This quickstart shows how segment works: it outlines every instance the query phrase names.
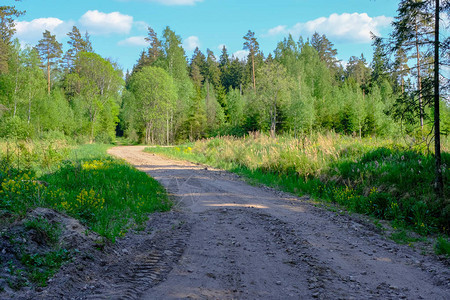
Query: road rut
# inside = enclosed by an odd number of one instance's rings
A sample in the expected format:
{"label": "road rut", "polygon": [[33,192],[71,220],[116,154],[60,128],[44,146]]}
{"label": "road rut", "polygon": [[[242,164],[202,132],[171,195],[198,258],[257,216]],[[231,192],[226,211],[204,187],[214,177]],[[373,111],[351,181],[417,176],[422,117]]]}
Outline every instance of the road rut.
{"label": "road rut", "polygon": [[421,255],[406,246],[398,245],[382,236],[373,225],[347,213],[340,214],[317,207],[306,197],[300,198],[268,188],[249,185],[236,175],[186,162],[170,160],[156,155],[142,152],[143,146],[126,146],[109,149],[109,154],[126,160],[140,170],[147,173],[161,183],[168,191],[175,203],[174,210],[183,215],[183,222],[189,223],[189,234],[185,235],[184,248],[181,255],[163,280],[134,296],[141,299],[303,299],[311,298],[328,299],[450,299],[450,279],[448,262]]}

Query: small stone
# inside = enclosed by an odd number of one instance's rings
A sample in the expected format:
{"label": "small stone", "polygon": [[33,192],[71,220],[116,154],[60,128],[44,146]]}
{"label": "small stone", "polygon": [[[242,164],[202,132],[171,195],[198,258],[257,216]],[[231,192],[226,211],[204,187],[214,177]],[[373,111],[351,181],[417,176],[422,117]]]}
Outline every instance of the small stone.
{"label": "small stone", "polygon": [[394,285],[390,285],[389,288],[393,290],[398,290],[398,287]]}
{"label": "small stone", "polygon": [[281,285],[281,281],[277,281],[276,283],[277,285]]}
{"label": "small stone", "polygon": [[315,298],[318,298],[319,296],[319,292],[316,292],[311,295]]}
{"label": "small stone", "polygon": [[130,252],[128,250],[124,248],[123,250],[122,248],[122,253],[127,254]]}

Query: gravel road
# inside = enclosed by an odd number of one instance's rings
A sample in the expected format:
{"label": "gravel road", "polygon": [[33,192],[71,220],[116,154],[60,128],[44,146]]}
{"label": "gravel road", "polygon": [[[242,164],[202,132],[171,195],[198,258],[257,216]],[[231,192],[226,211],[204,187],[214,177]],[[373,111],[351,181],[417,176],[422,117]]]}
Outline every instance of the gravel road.
{"label": "gravel road", "polygon": [[[126,146],[109,149],[111,155],[122,158],[159,181],[168,191],[175,203],[174,211],[158,215],[159,220],[172,225],[171,231],[160,244],[176,245],[174,251],[167,249],[162,252],[170,262],[155,282],[149,281],[134,289],[135,293],[129,293],[129,298],[146,299],[370,299],[450,299],[450,271],[448,262],[431,256],[423,256],[407,246],[398,245],[382,236],[374,226],[358,217],[316,207],[307,197],[299,198],[269,188],[252,186],[243,181],[236,175],[186,162],[170,160],[156,155],[142,152],[143,146]],[[171,236],[177,241],[170,243]],[[139,251],[147,251],[141,247]]]}

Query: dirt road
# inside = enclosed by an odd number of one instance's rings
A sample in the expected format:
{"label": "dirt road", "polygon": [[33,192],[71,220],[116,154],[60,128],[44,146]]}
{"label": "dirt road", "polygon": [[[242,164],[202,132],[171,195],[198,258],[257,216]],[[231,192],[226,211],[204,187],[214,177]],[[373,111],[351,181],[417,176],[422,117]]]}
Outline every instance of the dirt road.
{"label": "dirt road", "polygon": [[313,298],[336,299],[399,299],[450,299],[450,276],[448,263],[420,255],[408,247],[395,244],[376,233],[376,228],[351,216],[317,208],[305,199],[298,198],[266,188],[250,186],[234,175],[223,171],[207,169],[190,163],[170,160],[142,152],[144,147],[115,147],[108,153],[126,160],[162,183],[176,201],[175,209],[183,215],[184,221],[189,224],[189,234],[184,235],[184,248],[181,256],[163,281],[142,293],[141,299],[300,299]]}
{"label": "dirt road", "polygon": [[108,153],[124,159],[161,182],[172,196],[176,206],[169,212],[152,214],[144,230],[130,232],[114,244],[99,245],[95,237],[86,236],[87,228],[75,228],[76,239],[73,248],[83,249],[53,277],[46,288],[15,295],[15,299],[249,299],[450,299],[450,268],[448,260],[441,261],[431,256],[423,256],[407,246],[398,245],[379,234],[375,226],[359,217],[316,207],[305,198],[299,198],[267,188],[251,186],[233,174],[184,162],[168,160],[142,151],[144,147],[115,147]]}

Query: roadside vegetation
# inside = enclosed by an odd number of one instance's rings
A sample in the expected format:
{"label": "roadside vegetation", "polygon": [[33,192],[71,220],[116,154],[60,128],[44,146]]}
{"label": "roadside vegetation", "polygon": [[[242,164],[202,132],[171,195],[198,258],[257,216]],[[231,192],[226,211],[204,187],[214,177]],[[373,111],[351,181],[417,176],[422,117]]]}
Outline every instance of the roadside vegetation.
{"label": "roadside vegetation", "polygon": [[[426,149],[410,148],[393,140],[372,138],[358,139],[331,133],[298,139],[290,137],[278,137],[274,139],[262,134],[252,134],[242,138],[229,137],[213,138],[173,147],[146,148],[146,151],[163,154],[173,158],[184,159],[217,167],[241,174],[258,182],[284,190],[298,195],[309,194],[315,199],[334,203],[344,206],[350,211],[356,212],[391,221],[394,227],[411,229],[422,235],[433,234],[448,235],[450,226],[450,188],[446,185],[443,199],[436,198],[433,187],[434,173],[434,156],[426,154]],[[447,142],[443,154],[443,173],[445,182],[449,182],[450,176],[448,169],[450,162]],[[445,245],[438,248],[445,249]]]}
{"label": "roadside vegetation", "polygon": [[[45,287],[47,281],[60,268],[61,264],[68,260],[75,254],[74,249],[67,249],[58,243],[62,224],[53,223],[46,219],[30,217],[29,213],[39,207],[49,208],[68,215],[81,221],[88,231],[92,231],[103,237],[105,242],[113,242],[129,230],[142,228],[150,212],[168,210],[170,206],[165,190],[153,179],[124,162],[108,156],[105,151],[112,145],[95,145],[72,146],[65,142],[4,142],[0,144],[0,238],[3,248],[14,255],[7,260],[1,259],[0,264],[9,270],[8,286],[15,289],[32,284]],[[30,233],[42,244],[42,249],[29,249],[25,241]],[[16,229],[19,223],[21,230]]]}
{"label": "roadside vegetation", "polygon": [[[449,253],[448,235],[450,226],[449,158],[450,108],[448,101],[449,79],[439,77],[440,64],[449,65],[450,36],[440,42],[432,33],[440,34],[437,28],[439,13],[448,15],[450,6],[446,4],[439,12],[431,1],[405,1],[401,0],[390,38],[373,37],[373,58],[370,63],[363,55],[349,57],[344,67],[331,40],[325,34],[316,32],[309,37],[289,35],[281,39],[272,53],[263,53],[254,31],[250,30],[242,37],[243,49],[249,51],[246,58],[235,57],[224,45],[220,54],[196,48],[191,58],[187,60],[182,38],[167,25],[159,36],[150,26],[145,39],[148,43],[133,67],[124,74],[118,63],[97,54],[87,32],[83,34],[73,25],[64,47],[50,31],[45,30],[36,45],[24,45],[14,36],[18,18],[25,13],[10,5],[0,6],[0,155],[0,241],[15,251],[9,259],[0,258],[1,267],[14,278],[8,285],[17,288],[32,282],[42,285],[72,255],[52,242],[57,238],[59,229],[41,219],[27,219],[28,213],[38,207],[50,208],[80,220],[85,227],[112,242],[131,228],[140,228],[148,213],[171,208],[165,192],[157,182],[122,161],[109,157],[105,151],[110,146],[91,143],[112,143],[119,135],[125,143],[163,144],[192,143],[172,148],[156,148],[151,151],[207,164],[243,174],[260,182],[298,194],[309,194],[315,198],[345,206],[350,210],[394,222],[394,226],[412,229],[423,235],[442,234],[435,249],[437,253]],[[25,230],[39,232],[48,249],[41,253],[27,253],[23,235],[6,233],[15,224],[22,224]],[[408,236],[398,233],[396,239],[408,241]],[[229,135],[234,137],[210,138],[219,135]]]}

